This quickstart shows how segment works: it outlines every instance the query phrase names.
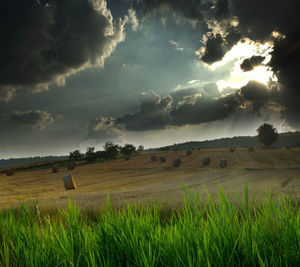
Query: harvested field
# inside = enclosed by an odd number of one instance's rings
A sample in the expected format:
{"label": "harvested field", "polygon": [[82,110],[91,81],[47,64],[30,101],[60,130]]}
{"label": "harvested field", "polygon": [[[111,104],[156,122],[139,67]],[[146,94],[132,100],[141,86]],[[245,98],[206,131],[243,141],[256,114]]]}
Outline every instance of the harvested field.
{"label": "harvested field", "polygon": [[[125,162],[123,158],[114,161],[83,165],[71,171],[62,168],[59,173],[52,173],[52,168],[16,172],[14,176],[0,175],[0,203],[2,207],[16,206],[22,201],[38,201],[43,205],[66,206],[68,197],[81,206],[94,206],[104,204],[106,200],[106,193],[110,193],[110,198],[114,203],[121,204],[131,201],[144,202],[156,200],[176,203],[182,201],[182,191],[184,184],[192,190],[207,189],[213,196],[218,192],[218,188],[220,184],[225,192],[243,192],[244,184],[248,183],[250,197],[271,190],[271,194],[290,193],[295,197],[299,197],[300,187],[300,148],[265,150],[257,149],[249,154],[248,148],[243,149],[237,148],[233,154],[227,149],[202,149],[194,152],[188,158],[185,151],[156,152],[157,156],[164,155],[167,162],[149,161],[151,153],[143,153]],[[77,189],[66,192],[61,178],[69,172],[73,174]],[[202,159],[205,155],[211,158],[210,166],[202,166]],[[180,167],[174,168],[171,161],[175,158],[180,158],[182,162]],[[227,159],[227,169],[222,169],[219,165],[220,158]]]}

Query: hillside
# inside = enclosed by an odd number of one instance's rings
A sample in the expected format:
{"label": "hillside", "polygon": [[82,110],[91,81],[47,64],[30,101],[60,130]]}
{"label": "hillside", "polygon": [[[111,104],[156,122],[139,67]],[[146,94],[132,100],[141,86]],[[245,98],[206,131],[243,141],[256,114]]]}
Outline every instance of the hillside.
{"label": "hillside", "polygon": [[14,166],[19,165],[28,165],[34,163],[41,163],[54,162],[63,160],[67,159],[67,156],[47,156],[43,157],[37,157],[19,158],[1,159],[0,162],[0,169],[2,168]]}
{"label": "hillside", "polygon": [[[259,143],[256,136],[237,136],[239,137],[228,138],[224,138],[212,140],[200,141],[193,141],[157,148],[148,149],[147,151],[153,151],[157,150],[161,151],[170,150],[184,150],[196,148],[203,148],[207,149],[220,148],[229,148],[233,146],[240,147],[253,147],[255,146],[262,147],[262,143]],[[277,142],[273,144],[273,148],[287,147],[288,146],[292,147],[296,146],[300,146],[300,132],[291,132],[287,133],[283,133],[279,134]]]}

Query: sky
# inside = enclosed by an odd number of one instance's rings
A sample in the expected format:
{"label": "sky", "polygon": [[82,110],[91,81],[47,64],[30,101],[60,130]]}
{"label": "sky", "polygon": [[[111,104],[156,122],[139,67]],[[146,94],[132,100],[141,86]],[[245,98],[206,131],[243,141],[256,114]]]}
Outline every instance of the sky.
{"label": "sky", "polygon": [[0,158],[52,155],[65,155],[76,149],[84,152],[89,145],[101,150],[106,141],[122,144],[131,143],[137,146],[156,147],[189,141],[200,141],[226,137],[256,134],[256,129],[263,123],[270,123],[280,132],[300,130],[300,63],[300,23],[298,16],[300,0],[187,0],[20,0],[0,1]]}

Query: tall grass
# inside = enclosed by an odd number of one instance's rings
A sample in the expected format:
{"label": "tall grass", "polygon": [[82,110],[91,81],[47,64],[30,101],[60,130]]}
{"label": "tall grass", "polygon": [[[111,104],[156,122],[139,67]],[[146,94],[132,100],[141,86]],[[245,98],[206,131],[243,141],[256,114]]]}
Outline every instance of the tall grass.
{"label": "tall grass", "polygon": [[218,201],[213,201],[209,194],[204,204],[200,201],[202,196],[185,190],[185,207],[168,213],[161,205],[144,206],[130,205],[122,209],[114,209],[108,197],[105,209],[90,214],[69,202],[68,208],[51,217],[43,214],[40,221],[36,212],[23,205],[17,210],[0,210],[0,266],[7,266],[299,266],[300,260],[300,222],[299,205],[290,198],[284,195],[274,201],[269,194],[261,204],[254,205],[248,201],[248,193],[246,187],[244,200],[235,201],[231,198],[225,196],[220,188]]}

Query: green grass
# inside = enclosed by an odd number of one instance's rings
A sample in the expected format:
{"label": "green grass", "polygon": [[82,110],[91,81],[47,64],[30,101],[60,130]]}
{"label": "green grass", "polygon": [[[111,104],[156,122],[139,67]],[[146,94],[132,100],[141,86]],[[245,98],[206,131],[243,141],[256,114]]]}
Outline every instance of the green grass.
{"label": "green grass", "polygon": [[157,204],[147,206],[129,205],[125,208],[113,208],[109,198],[105,207],[97,211],[81,210],[70,202],[67,209],[52,213],[49,217],[42,209],[40,219],[38,213],[24,205],[17,209],[5,210],[0,211],[0,266],[7,266],[299,266],[300,260],[300,222],[299,203],[284,195],[277,199],[272,199],[269,193],[264,200],[257,205],[248,201],[248,191],[246,186],[243,200],[234,199],[231,195],[226,197],[220,188],[218,201],[213,201],[208,194],[207,201],[203,204],[200,193],[193,194],[186,189],[185,196],[185,204],[183,208],[169,210]]}

